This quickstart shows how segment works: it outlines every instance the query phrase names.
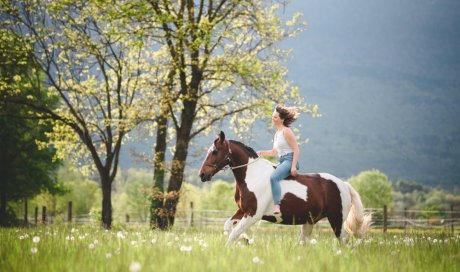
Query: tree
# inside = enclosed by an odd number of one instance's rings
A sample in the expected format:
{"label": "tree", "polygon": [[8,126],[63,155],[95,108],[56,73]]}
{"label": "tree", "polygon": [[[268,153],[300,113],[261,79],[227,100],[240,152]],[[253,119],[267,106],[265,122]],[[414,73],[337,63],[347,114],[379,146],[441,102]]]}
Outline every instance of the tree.
{"label": "tree", "polygon": [[375,170],[364,171],[355,176],[348,179],[348,182],[357,190],[360,195],[363,202],[364,206],[368,207],[379,208],[385,205],[390,208],[393,206],[392,184],[391,183],[386,175],[379,171],[374,169]]}
{"label": "tree", "polygon": [[117,18],[117,5],[109,1],[87,1],[83,2],[63,1],[22,1],[0,0],[0,10],[3,20],[2,27],[11,31],[21,38],[21,46],[33,60],[38,73],[43,73],[46,79],[47,91],[44,95],[48,97],[59,96],[60,102],[58,109],[50,108],[39,100],[33,99],[25,99],[21,96],[5,99],[1,102],[25,105],[35,113],[35,117],[54,121],[53,131],[49,135],[58,152],[57,157],[72,161],[74,165],[89,171],[96,171],[99,175],[102,191],[102,227],[111,229],[112,217],[111,190],[113,181],[117,173],[120,151],[123,141],[128,133],[147,116],[151,115],[150,110],[156,110],[156,92],[151,91],[155,70],[148,62],[152,58],[149,49],[152,45],[143,39],[143,34],[137,31],[136,25],[126,24],[123,18]]}
{"label": "tree", "polygon": [[[306,112],[313,112],[299,95],[298,89],[285,79],[287,71],[282,64],[287,54],[276,46],[279,42],[301,30],[302,26],[298,14],[285,23],[277,15],[279,6],[270,1],[233,1],[229,0],[196,2],[192,0],[174,1],[158,1],[150,0],[149,5],[135,16],[130,12],[135,21],[141,18],[142,22],[149,22],[145,31],[149,30],[154,34],[167,58],[165,62],[165,73],[170,81],[165,87],[169,96],[162,96],[161,103],[162,107],[157,120],[163,120],[162,124],[158,123],[154,162],[155,191],[160,192],[159,197],[153,197],[151,226],[164,229],[173,224],[180,191],[183,181],[190,143],[194,137],[210,131],[219,122],[225,119],[229,119],[231,126],[238,135],[242,135],[257,119],[270,116],[274,103],[285,102],[299,106]],[[167,149],[167,136],[172,137],[174,147],[171,161],[166,163],[164,155]],[[163,188],[166,167],[170,172],[167,190]],[[130,2],[137,7],[143,4]]]}
{"label": "tree", "polygon": [[223,210],[232,211],[237,207],[235,201],[234,196],[235,186],[230,184],[227,182],[221,180],[217,180],[212,183],[210,190],[205,194],[203,201],[203,209]]}
{"label": "tree", "polygon": [[[55,175],[59,162],[53,159],[55,152],[55,148],[43,148],[40,143],[48,141],[46,134],[50,132],[52,128],[51,124],[29,116],[27,107],[12,105],[0,104],[0,226],[12,224],[16,217],[8,207],[8,202],[12,202],[33,197],[43,191],[48,191],[53,193],[62,192],[56,182]],[[41,84],[41,75],[33,72],[36,68],[27,51],[20,49],[21,41],[15,34],[5,29],[0,29],[0,101],[14,97],[18,97],[25,100],[37,100],[51,108],[55,107],[57,100],[45,96]],[[33,79],[35,75],[39,79]]]}

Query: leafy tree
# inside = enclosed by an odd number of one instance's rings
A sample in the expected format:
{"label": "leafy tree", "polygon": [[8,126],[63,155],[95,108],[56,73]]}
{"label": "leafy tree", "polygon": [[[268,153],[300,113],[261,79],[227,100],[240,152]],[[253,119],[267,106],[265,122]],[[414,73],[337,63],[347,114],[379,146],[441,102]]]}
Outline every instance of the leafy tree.
{"label": "leafy tree", "polygon": [[[58,161],[52,159],[56,150],[52,148],[45,148],[39,143],[48,141],[46,134],[51,131],[52,127],[50,123],[39,120],[30,115],[26,107],[10,104],[0,103],[0,226],[12,224],[16,216],[8,206],[8,202],[12,202],[33,197],[43,191],[48,191],[54,193],[60,192],[55,180],[54,173],[58,165]],[[26,50],[22,49],[21,39],[13,33],[5,29],[0,29],[0,101],[12,98],[18,98],[26,100],[37,100],[51,108],[55,106],[56,100],[51,97],[47,97],[41,87],[41,74],[34,74],[36,66]]]}
{"label": "leafy tree", "polygon": [[203,209],[224,210],[231,211],[237,208],[234,198],[235,186],[230,184],[227,182],[221,180],[217,180],[212,183],[210,190],[206,192],[203,201]]}
{"label": "leafy tree", "polygon": [[149,211],[149,196],[151,185],[152,174],[145,170],[137,169],[129,169],[117,178],[120,184],[116,189],[117,193],[114,199],[117,199],[117,203],[114,208],[122,215],[129,214],[132,219],[144,222],[148,221],[150,212]]}
{"label": "leafy tree", "polygon": [[[298,14],[286,23],[278,17],[279,6],[270,1],[240,1],[222,0],[217,2],[211,1],[152,1],[145,5],[143,1],[126,3],[132,7],[144,7],[134,16],[131,8],[126,8],[133,20],[142,20],[146,25],[146,31],[156,36],[161,47],[159,51],[163,54],[164,66],[163,77],[169,80],[164,89],[165,94],[160,101],[161,108],[156,119],[163,122],[157,122],[157,142],[155,148],[154,167],[155,189],[161,197],[154,197],[152,201],[152,226],[164,229],[173,224],[188,155],[190,143],[197,135],[211,131],[224,119],[230,119],[230,126],[236,134],[241,136],[258,119],[270,116],[274,103],[285,102],[299,106],[307,112],[313,111],[301,98],[297,88],[285,79],[287,71],[282,64],[287,55],[285,51],[278,48],[277,44],[284,39],[295,34],[303,28]],[[165,154],[167,150],[168,137],[173,148],[171,161],[166,162]],[[164,186],[165,168],[171,172],[166,190]]]}
{"label": "leafy tree", "polygon": [[128,24],[121,18],[116,17],[119,6],[111,1],[23,1],[1,0],[0,7],[2,27],[13,32],[19,37],[28,56],[32,56],[40,73],[44,74],[48,88],[45,97],[56,96],[60,99],[59,108],[53,109],[36,99],[24,99],[18,96],[5,102],[25,105],[34,111],[36,118],[50,119],[54,120],[53,131],[49,135],[58,151],[57,156],[68,160],[88,173],[97,171],[102,189],[102,226],[109,229],[112,224],[112,205],[111,198],[112,184],[118,170],[119,157],[122,144],[127,134],[140,122],[151,115],[150,110],[156,110],[156,92],[152,91],[153,82],[162,79],[155,76],[156,70],[148,63],[155,57],[151,53],[152,44],[137,30],[140,25]]}
{"label": "leafy tree", "polygon": [[374,169],[375,170],[364,171],[355,176],[348,179],[348,182],[357,190],[360,195],[362,200],[365,207],[380,208],[385,205],[389,208],[393,207],[392,185],[387,176],[381,172]]}

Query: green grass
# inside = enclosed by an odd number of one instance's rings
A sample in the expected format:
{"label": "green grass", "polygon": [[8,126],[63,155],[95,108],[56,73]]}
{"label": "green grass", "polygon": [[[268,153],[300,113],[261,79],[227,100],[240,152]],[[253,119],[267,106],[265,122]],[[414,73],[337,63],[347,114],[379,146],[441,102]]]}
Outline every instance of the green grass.
{"label": "green grass", "polygon": [[250,244],[238,243],[229,247],[225,247],[226,237],[220,228],[213,227],[197,229],[178,229],[166,232],[151,231],[145,226],[134,226],[107,231],[94,226],[56,226],[0,229],[0,271],[131,271],[153,271],[324,271],[460,271],[460,234],[453,235],[442,232],[412,232],[408,234],[401,232],[383,234],[374,230],[366,239],[350,241],[348,245],[342,246],[338,245],[330,230],[315,228],[311,242],[300,246],[297,241],[299,227],[286,227],[263,224],[252,228]]}

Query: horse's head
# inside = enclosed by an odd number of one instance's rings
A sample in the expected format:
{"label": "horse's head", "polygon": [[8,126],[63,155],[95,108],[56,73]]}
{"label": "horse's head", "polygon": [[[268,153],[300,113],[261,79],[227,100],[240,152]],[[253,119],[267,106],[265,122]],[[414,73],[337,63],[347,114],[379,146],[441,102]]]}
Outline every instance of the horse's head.
{"label": "horse's head", "polygon": [[225,140],[225,134],[221,131],[217,138],[215,139],[213,144],[208,150],[208,152],[199,172],[199,176],[202,182],[210,181],[212,177],[223,168],[229,164],[231,160],[230,155],[231,157],[231,150],[230,152],[229,142]]}

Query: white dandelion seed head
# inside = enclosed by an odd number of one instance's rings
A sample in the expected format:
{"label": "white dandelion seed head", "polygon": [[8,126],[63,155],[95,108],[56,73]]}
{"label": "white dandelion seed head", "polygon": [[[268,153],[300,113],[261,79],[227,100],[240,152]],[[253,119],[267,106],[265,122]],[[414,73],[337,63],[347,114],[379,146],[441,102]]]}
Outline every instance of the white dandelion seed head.
{"label": "white dandelion seed head", "polygon": [[228,231],[224,231],[223,233],[226,237],[228,235]]}
{"label": "white dandelion seed head", "polygon": [[34,243],[39,243],[40,241],[40,237],[38,236],[34,236],[32,240]]}
{"label": "white dandelion seed head", "polygon": [[106,255],[105,255],[107,259],[108,259],[112,258],[112,254],[110,253],[106,253]]}
{"label": "white dandelion seed head", "polygon": [[254,258],[253,256],[252,262],[256,264],[262,264],[263,262],[259,257],[255,256]]}
{"label": "white dandelion seed head", "polygon": [[129,271],[132,272],[137,272],[141,270],[141,268],[142,268],[140,263],[138,262],[132,262],[129,267]]}
{"label": "white dandelion seed head", "polygon": [[180,251],[185,252],[190,252],[192,250],[192,246],[189,246],[183,245],[180,247]]}
{"label": "white dandelion seed head", "polygon": [[121,239],[124,239],[125,237],[124,233],[122,231],[118,231],[117,233],[117,237]]}
{"label": "white dandelion seed head", "polygon": [[249,239],[248,242],[248,244],[252,245],[253,243],[254,245],[254,239]]}
{"label": "white dandelion seed head", "polygon": [[133,246],[137,246],[137,241],[133,240],[132,242],[131,240],[131,245]]}
{"label": "white dandelion seed head", "polygon": [[95,248],[95,245],[92,243],[89,244],[89,249],[91,249],[91,250]]}
{"label": "white dandelion seed head", "polygon": [[311,239],[310,242],[311,245],[316,245],[317,244],[317,240],[315,239]]}
{"label": "white dandelion seed head", "polygon": [[20,240],[24,240],[25,238],[26,237],[22,235],[20,236],[19,237]]}
{"label": "white dandelion seed head", "polygon": [[38,251],[39,250],[35,247],[33,247],[32,246],[31,251],[32,254],[36,254]]}
{"label": "white dandelion seed head", "polygon": [[157,238],[156,240],[155,238],[151,240],[151,243],[154,244],[157,242]]}

